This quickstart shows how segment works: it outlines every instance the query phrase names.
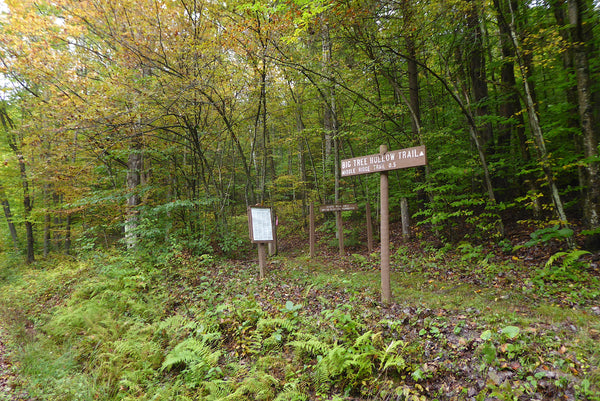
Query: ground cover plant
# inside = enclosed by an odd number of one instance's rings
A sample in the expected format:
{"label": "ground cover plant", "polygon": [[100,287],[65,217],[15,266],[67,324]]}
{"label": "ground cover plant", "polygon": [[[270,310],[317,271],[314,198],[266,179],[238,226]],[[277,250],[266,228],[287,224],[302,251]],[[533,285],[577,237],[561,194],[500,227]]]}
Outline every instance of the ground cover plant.
{"label": "ground cover plant", "polygon": [[89,258],[62,260],[53,264],[40,262],[27,268],[5,265],[2,270],[2,320],[12,334],[7,341],[19,366],[19,380],[13,382],[33,399],[72,400],[327,400],[430,400],[600,399],[600,355],[597,344],[600,334],[596,287],[579,285],[583,279],[593,284],[595,276],[579,268],[579,277],[556,278],[510,257],[506,261],[464,244],[455,255],[446,249],[423,250],[417,255],[409,246],[395,246],[393,269],[394,304],[379,304],[377,258],[373,255],[310,259],[303,257],[272,259],[266,281],[257,280],[257,266],[251,261],[228,261],[178,250],[160,258],[95,253]]}

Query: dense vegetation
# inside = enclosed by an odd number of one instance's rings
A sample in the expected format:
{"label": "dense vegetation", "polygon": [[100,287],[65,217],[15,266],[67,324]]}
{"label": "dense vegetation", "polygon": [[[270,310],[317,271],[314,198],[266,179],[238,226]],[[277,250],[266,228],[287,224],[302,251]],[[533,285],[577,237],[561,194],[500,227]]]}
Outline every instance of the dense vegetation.
{"label": "dense vegetation", "polygon": [[600,280],[575,263],[562,270],[571,278],[515,260],[468,248],[455,255],[449,250],[425,250],[417,253],[405,244],[394,248],[393,259],[394,304],[383,306],[379,303],[377,260],[356,253],[345,259],[321,257],[316,259],[279,257],[273,260],[267,279],[259,281],[255,263],[219,260],[207,255],[195,257],[187,253],[170,253],[159,258],[95,252],[80,260],[68,259],[24,267],[17,262],[5,263],[0,271],[0,318],[11,334],[9,344],[20,375],[12,383],[27,400],[410,400],[600,400],[600,310],[597,305]]}
{"label": "dense vegetation", "polygon": [[[598,247],[600,188],[598,181],[598,57],[598,7],[590,0],[515,1],[511,0],[393,1],[349,1],[217,2],[193,0],[102,1],[7,1],[10,12],[1,16],[0,69],[4,91],[0,109],[4,166],[0,171],[0,192],[6,219],[4,249],[21,249],[29,261],[54,250],[72,251],[109,246],[123,240],[129,247],[182,246],[198,252],[234,252],[246,236],[238,228],[249,204],[275,205],[283,228],[295,233],[304,227],[308,203],[355,202],[377,206],[378,175],[340,177],[340,159],[377,153],[382,143],[392,150],[425,144],[429,154],[427,167],[397,171],[391,176],[392,216],[398,215],[401,198],[407,198],[415,220],[436,233],[440,243],[485,240],[501,241],[509,224],[518,221],[530,228],[554,230],[572,248],[585,243],[591,249]],[[573,231],[584,236],[574,241]]]}

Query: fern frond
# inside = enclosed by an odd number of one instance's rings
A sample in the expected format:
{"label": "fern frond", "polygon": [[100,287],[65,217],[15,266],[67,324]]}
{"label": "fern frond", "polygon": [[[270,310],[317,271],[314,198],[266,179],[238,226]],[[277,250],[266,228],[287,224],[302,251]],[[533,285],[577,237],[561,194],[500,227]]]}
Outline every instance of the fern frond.
{"label": "fern frond", "polygon": [[267,333],[274,331],[280,328],[282,328],[290,332],[295,331],[296,329],[296,323],[289,319],[283,318],[260,318],[257,323],[257,331]]}
{"label": "fern frond", "polygon": [[188,367],[201,364],[211,367],[216,365],[221,354],[221,351],[214,351],[207,345],[204,342],[194,338],[188,338],[177,345],[166,357],[160,369],[162,371],[178,368]]}
{"label": "fern frond", "polygon": [[357,338],[354,343],[354,348],[359,349],[361,349],[365,347],[365,345],[372,345],[372,341],[373,331],[369,330]]}
{"label": "fern frond", "polygon": [[260,371],[255,371],[253,375],[246,378],[235,391],[235,392],[226,398],[228,400],[247,399],[258,400],[270,400],[274,398],[275,394],[275,387],[279,385],[279,381],[271,375]]}
{"label": "fern frond", "polygon": [[552,255],[551,255],[545,265],[546,268],[552,267],[555,261],[564,256],[568,253],[566,252],[558,252]]}
{"label": "fern frond", "polygon": [[308,396],[301,391],[300,390],[297,383],[286,383],[282,392],[281,391],[273,401],[306,401],[309,399]]}
{"label": "fern frond", "polygon": [[589,251],[581,250],[575,250],[568,253],[563,260],[562,266],[564,267],[568,267],[577,262],[580,257],[587,254],[591,254],[590,253]]}
{"label": "fern frond", "polygon": [[288,345],[292,346],[297,352],[307,354],[313,357],[319,356],[323,356],[329,352],[330,348],[329,344],[323,342],[313,337],[305,340],[297,340],[289,342]]}
{"label": "fern frond", "polygon": [[381,360],[379,370],[385,371],[391,367],[395,367],[399,371],[403,370],[406,366],[406,363],[404,359],[398,352],[399,347],[403,348],[407,345],[404,341],[400,340],[395,340],[390,343],[382,353],[380,358]]}
{"label": "fern frond", "polygon": [[214,401],[223,400],[234,391],[230,381],[217,380],[211,380],[203,383],[204,390],[208,393],[202,397],[203,400],[208,401]]}
{"label": "fern frond", "polygon": [[557,260],[564,257],[562,264],[562,268],[567,268],[571,266],[582,256],[590,253],[589,251],[581,250],[575,250],[568,252],[563,251],[552,254],[546,263],[544,267],[548,268],[552,267]]}

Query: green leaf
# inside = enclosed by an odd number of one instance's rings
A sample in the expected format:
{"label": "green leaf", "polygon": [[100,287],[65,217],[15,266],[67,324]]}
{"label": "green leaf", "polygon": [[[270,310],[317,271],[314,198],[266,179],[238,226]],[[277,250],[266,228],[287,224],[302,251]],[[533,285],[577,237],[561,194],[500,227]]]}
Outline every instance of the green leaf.
{"label": "green leaf", "polygon": [[509,339],[513,339],[517,337],[519,335],[520,331],[520,330],[518,327],[514,326],[507,326],[503,328],[501,332],[506,335]]}
{"label": "green leaf", "polygon": [[481,333],[480,338],[485,341],[490,340],[492,336],[492,332],[489,330],[485,330],[485,331]]}
{"label": "green leaf", "polygon": [[483,347],[482,349],[482,353],[484,361],[488,364],[490,364],[494,362],[497,356],[496,349],[491,343],[486,343]]}
{"label": "green leaf", "polygon": [[418,382],[419,381],[425,378],[423,371],[419,368],[417,368],[411,375],[412,379]]}
{"label": "green leaf", "polygon": [[302,305],[300,304],[294,304],[292,301],[288,300],[285,305],[285,310],[291,312],[296,311],[302,308]]}

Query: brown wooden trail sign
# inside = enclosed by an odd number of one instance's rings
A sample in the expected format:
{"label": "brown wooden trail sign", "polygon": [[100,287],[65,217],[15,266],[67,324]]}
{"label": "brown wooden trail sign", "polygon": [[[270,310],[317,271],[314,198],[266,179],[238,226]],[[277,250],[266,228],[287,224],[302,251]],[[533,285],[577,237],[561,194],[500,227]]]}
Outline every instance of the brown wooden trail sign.
{"label": "brown wooden trail sign", "polygon": [[420,166],[426,164],[426,151],[425,146],[417,146],[419,147],[408,148],[394,151],[342,160],[341,165],[341,176],[348,176],[386,171],[410,167]]}
{"label": "brown wooden trail sign", "polygon": [[389,190],[388,175],[387,171],[404,168],[426,165],[427,161],[425,145],[388,152],[386,145],[381,145],[379,154],[365,156],[342,160],[341,165],[341,177],[380,172],[381,225],[380,231],[381,245],[381,301],[386,304],[391,303],[390,266],[389,229]]}
{"label": "brown wooden trail sign", "polygon": [[[336,227],[342,227],[341,212],[358,210],[358,204],[353,203],[351,204],[327,204],[319,206],[319,211],[323,213],[328,212],[336,212]],[[316,240],[315,225],[314,204],[312,201],[309,207],[309,217],[310,223],[309,231],[310,253],[311,258],[315,257],[316,253]],[[371,215],[371,210],[368,201],[366,204],[366,226],[369,253],[373,252],[373,237]],[[343,230],[339,230],[337,233],[340,255],[342,257],[345,255]]]}
{"label": "brown wooden trail sign", "polygon": [[345,254],[344,243],[343,224],[341,212],[344,211],[353,211],[358,209],[358,204],[328,204],[319,206],[320,212],[336,212],[336,226],[338,229],[337,233],[339,249],[339,253],[342,258]]}
{"label": "brown wooden trail sign", "polygon": [[328,212],[347,211],[351,211],[358,210],[358,205],[356,204],[326,204],[328,205],[323,205],[319,206],[320,213],[321,212]]}

